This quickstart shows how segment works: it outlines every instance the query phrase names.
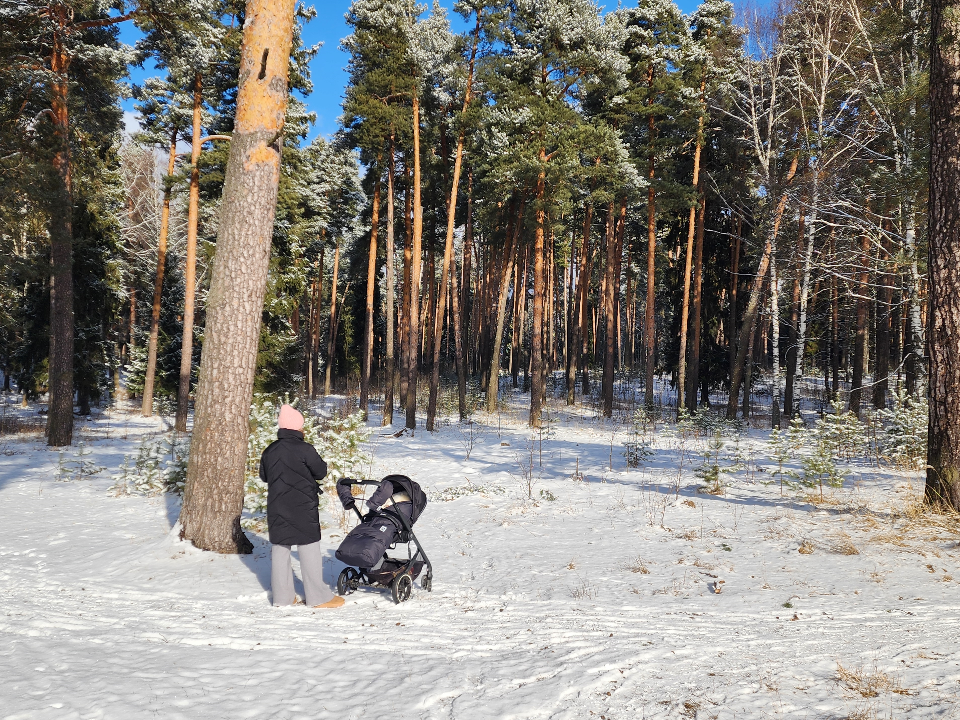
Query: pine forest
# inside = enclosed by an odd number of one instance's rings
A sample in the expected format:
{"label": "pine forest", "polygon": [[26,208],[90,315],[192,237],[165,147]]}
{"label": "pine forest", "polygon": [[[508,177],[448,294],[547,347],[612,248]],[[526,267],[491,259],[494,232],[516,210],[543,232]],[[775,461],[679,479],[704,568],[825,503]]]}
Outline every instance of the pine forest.
{"label": "pine forest", "polygon": [[[267,552],[267,484],[259,459],[274,439],[281,404],[295,404],[308,417],[303,431],[330,467],[320,513],[334,513],[336,480],[402,471],[466,451],[448,478],[456,487],[428,487],[430,502],[495,502],[515,484],[522,518],[558,499],[548,477],[606,487],[619,468],[642,475],[644,505],[623,506],[658,532],[670,530],[664,518],[728,495],[744,477],[766,476],[772,504],[792,493],[815,509],[830,507],[831,488],[854,493],[888,471],[911,482],[912,518],[960,538],[960,98],[960,16],[953,0],[706,0],[686,13],[672,0],[455,0],[351,0],[339,44],[347,75],[335,132],[322,133],[314,103],[317,9],[293,0],[0,0],[0,451],[13,458],[21,436],[57,475],[114,472],[114,495],[174,495],[177,542],[213,557]],[[114,428],[139,427],[145,440],[99,466],[83,459],[106,417]],[[486,452],[509,454],[502,482],[474,468]],[[572,598],[586,602],[599,594],[585,569]],[[743,437],[758,441],[755,459],[738,444]],[[345,534],[354,520],[345,506],[337,521]],[[638,557],[632,568],[640,580],[651,564]],[[413,595],[432,589],[432,568]],[[702,703],[682,716],[709,718]],[[652,495],[653,474],[670,479]],[[685,477],[699,482],[683,502]],[[715,569],[710,593],[724,589]]]}

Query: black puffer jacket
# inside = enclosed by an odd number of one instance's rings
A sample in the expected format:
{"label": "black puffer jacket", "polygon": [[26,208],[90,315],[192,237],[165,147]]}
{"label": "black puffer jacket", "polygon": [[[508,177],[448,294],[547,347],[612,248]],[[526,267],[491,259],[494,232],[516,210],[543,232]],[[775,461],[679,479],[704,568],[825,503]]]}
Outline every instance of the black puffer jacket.
{"label": "black puffer jacket", "polygon": [[267,510],[270,542],[274,544],[287,545],[304,545],[319,541],[321,537],[318,508],[319,494],[323,492],[318,482],[327,474],[327,465],[312,445],[304,441],[302,432],[282,428],[278,433],[278,439],[266,448],[261,456],[259,476],[268,486]]}

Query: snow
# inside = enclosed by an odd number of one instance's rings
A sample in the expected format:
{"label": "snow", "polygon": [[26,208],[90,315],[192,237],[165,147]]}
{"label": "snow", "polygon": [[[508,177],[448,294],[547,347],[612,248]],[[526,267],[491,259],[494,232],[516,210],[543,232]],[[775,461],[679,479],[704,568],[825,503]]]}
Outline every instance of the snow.
{"label": "snow", "polygon": [[[822,505],[794,489],[782,497],[772,475],[754,466],[733,472],[725,495],[702,494],[690,457],[678,474],[676,438],[659,431],[647,468],[628,469],[621,453],[627,430],[582,411],[556,418],[540,449],[519,404],[499,416],[475,415],[480,431],[467,461],[465,432],[455,424],[396,438],[378,428],[370,444],[374,476],[400,471],[416,479],[434,499],[415,528],[436,570],[432,594],[415,585],[412,600],[395,606],[386,591],[359,590],[337,611],[269,605],[269,543],[257,535],[251,556],[220,556],[199,551],[176,539],[176,497],[113,497],[110,477],[145,436],[163,431],[161,422],[114,410],[85,423],[79,433],[100,473],[57,482],[59,456],[34,435],[0,436],[0,624],[1,718],[410,718],[944,718],[960,716],[959,572],[957,535],[895,513],[916,497],[920,477],[854,461],[844,489],[830,490]],[[333,557],[346,522],[330,501],[324,514],[325,578],[333,584],[342,566]],[[751,430],[740,444],[740,454],[768,469],[764,431]]]}

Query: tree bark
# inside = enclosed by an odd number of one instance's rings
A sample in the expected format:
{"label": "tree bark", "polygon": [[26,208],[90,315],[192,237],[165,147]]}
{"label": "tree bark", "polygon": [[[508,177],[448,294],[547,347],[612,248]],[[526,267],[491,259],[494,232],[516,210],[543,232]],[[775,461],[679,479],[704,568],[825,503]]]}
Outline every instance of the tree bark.
{"label": "tree bark", "polygon": [[391,426],[393,421],[395,372],[395,318],[396,308],[394,268],[395,239],[394,234],[395,211],[394,188],[395,162],[395,137],[391,130],[389,149],[389,158],[387,184],[388,193],[387,202],[387,229],[385,255],[386,295],[386,320],[384,394],[384,402],[382,418],[382,426]]}
{"label": "tree bark", "polygon": [[404,224],[405,236],[403,259],[403,290],[401,302],[400,343],[401,354],[400,375],[400,407],[405,409],[410,375],[410,352],[409,343],[410,339],[409,312],[411,303],[412,253],[412,210],[410,173],[409,168],[405,168],[404,175],[405,182],[404,197]]}
{"label": "tree bark", "polygon": [[183,508],[180,516],[181,536],[200,548],[221,552],[252,552],[252,545],[240,528],[249,429],[248,425],[280,172],[280,140],[288,97],[287,77],[294,18],[294,1],[251,0],[247,3],[235,124],[225,179],[221,220],[207,304],[207,318]]}
{"label": "tree bark", "polygon": [[153,403],[160,315],[167,246],[172,177],[175,170],[177,129],[173,129],[170,145],[167,176],[164,188],[158,244],[158,252],[151,317],[151,326],[148,347],[148,354],[141,411],[142,417],[151,417],[153,413]]}
{"label": "tree bark", "polygon": [[74,386],[74,309],[72,240],[72,214],[73,210],[68,102],[68,71],[71,59],[63,43],[67,18],[59,12],[66,12],[66,6],[58,6],[57,25],[53,35],[53,46],[50,58],[51,70],[54,78],[51,84],[51,106],[56,150],[53,159],[54,191],[49,210],[52,272],[51,285],[50,347],[48,365],[49,404],[46,429],[48,447],[66,446],[72,444]]}
{"label": "tree bark", "polygon": [[577,269],[576,289],[574,298],[572,341],[569,351],[571,355],[568,372],[567,383],[567,405],[573,405],[575,401],[576,371],[583,364],[582,353],[584,337],[586,297],[589,283],[589,273],[588,269],[590,246],[590,238],[593,206],[589,203],[585,207],[584,216],[583,235]]}
{"label": "tree bark", "polygon": [[605,321],[604,356],[603,373],[601,386],[602,406],[602,415],[608,418],[612,417],[614,387],[616,315],[614,305],[614,298],[619,280],[615,276],[617,262],[616,260],[615,204],[612,198],[608,206],[605,239],[605,279],[603,291],[603,301]]}
{"label": "tree bark", "polygon": [[409,323],[408,354],[408,383],[405,407],[406,415],[406,428],[414,431],[416,427],[416,398],[418,382],[419,322],[419,304],[421,265],[421,247],[423,223],[421,197],[420,134],[419,97],[414,93],[412,103],[413,153],[413,222],[411,250],[412,256],[410,284],[411,285],[410,304],[408,309]]}
{"label": "tree bark", "polygon": [[194,83],[192,130],[191,167],[189,193],[187,241],[185,265],[185,294],[181,349],[181,361],[179,378],[175,427],[178,432],[186,432],[192,371],[197,236],[198,232],[199,180],[199,171],[198,164],[201,147],[202,76],[196,72]]}
{"label": "tree bark", "polygon": [[869,318],[869,301],[868,294],[869,290],[870,258],[869,254],[870,242],[868,235],[864,232],[861,236],[861,269],[858,280],[857,289],[857,305],[852,384],[849,399],[848,411],[853,413],[859,417],[861,406],[867,336],[867,326]]}
{"label": "tree bark", "polygon": [[368,405],[373,352],[374,320],[374,302],[376,283],[377,242],[379,226],[380,200],[380,157],[378,157],[374,170],[378,175],[375,181],[372,205],[371,227],[368,254],[368,258],[363,356],[361,371],[361,382],[359,402],[359,408],[366,420],[368,416]]}
{"label": "tree bark", "polygon": [[[678,371],[677,410],[679,412],[685,398],[687,338],[688,333],[692,260],[695,231],[696,213],[698,202],[690,206],[683,283],[683,302],[682,306]],[[705,107],[700,114],[695,147],[692,184],[695,191],[699,194],[699,176],[704,124]],[[700,91],[702,104],[705,87],[705,77],[701,82]]]}
{"label": "tree bark", "polygon": [[960,402],[960,295],[956,290],[960,283],[960,268],[956,260],[960,253],[960,95],[956,91],[960,78],[960,5],[957,0],[934,0],[931,5],[931,31],[930,96],[931,138],[928,235],[929,239],[928,342],[929,366],[929,410],[926,484],[924,499],[928,504],[945,504],[960,511]]}
{"label": "tree bark", "polygon": [[692,318],[689,377],[688,377],[686,404],[689,412],[694,413],[697,408],[697,396],[700,383],[699,381],[702,314],[703,256],[705,212],[705,194],[701,186],[698,191],[699,199],[696,222],[696,228],[693,279]]}
{"label": "tree bark", "polygon": [[529,419],[529,426],[538,429],[541,425],[542,408],[545,395],[544,328],[545,290],[545,267],[544,263],[546,212],[544,206],[546,190],[545,171],[543,167],[547,161],[545,151],[541,149],[539,158],[541,166],[536,187],[536,223],[534,245],[534,288],[530,350],[531,354],[531,395]]}

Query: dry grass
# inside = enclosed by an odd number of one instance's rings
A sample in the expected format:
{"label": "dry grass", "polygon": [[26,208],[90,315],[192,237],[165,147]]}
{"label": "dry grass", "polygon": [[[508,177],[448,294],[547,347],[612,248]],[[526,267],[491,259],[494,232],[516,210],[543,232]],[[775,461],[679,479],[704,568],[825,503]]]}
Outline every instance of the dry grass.
{"label": "dry grass", "polygon": [[901,695],[911,695],[911,690],[902,687],[900,680],[881,671],[875,666],[871,672],[862,667],[845,667],[838,660],[837,665],[837,682],[851,691],[856,693],[865,698],[878,697],[882,691]]}
{"label": "dry grass", "polygon": [[813,554],[815,547],[814,543],[808,539],[803,539],[797,551],[802,554]]}
{"label": "dry grass", "polygon": [[646,574],[650,573],[649,569],[642,559],[639,555],[632,563],[627,566],[627,569],[634,573]]}
{"label": "dry grass", "polygon": [[[871,536],[870,542],[892,545],[903,548],[912,548],[911,543],[919,543],[942,542],[948,540],[960,541],[960,513],[949,507],[925,505],[921,498],[915,495],[910,499],[891,508],[889,516],[890,521],[887,529]],[[913,547],[916,551],[920,552],[919,548]]]}
{"label": "dry grass", "polygon": [[851,537],[845,531],[840,531],[832,538],[831,551],[838,554],[847,555],[859,555],[860,551],[854,543]]}

